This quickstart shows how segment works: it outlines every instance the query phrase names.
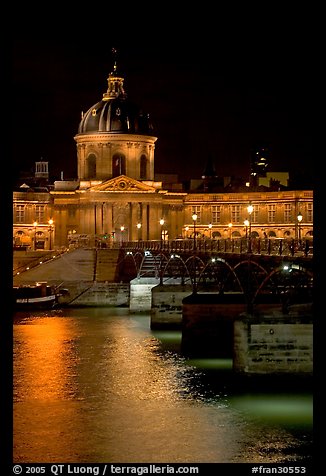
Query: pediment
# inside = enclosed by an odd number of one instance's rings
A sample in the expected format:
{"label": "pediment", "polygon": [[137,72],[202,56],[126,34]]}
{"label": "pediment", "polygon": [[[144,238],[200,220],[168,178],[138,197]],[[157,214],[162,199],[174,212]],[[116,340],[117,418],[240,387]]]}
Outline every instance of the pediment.
{"label": "pediment", "polygon": [[155,192],[156,190],[155,188],[147,184],[143,183],[131,178],[124,175],[120,175],[120,176],[107,180],[101,183],[87,189],[92,192],[127,192],[125,191],[132,192]]}

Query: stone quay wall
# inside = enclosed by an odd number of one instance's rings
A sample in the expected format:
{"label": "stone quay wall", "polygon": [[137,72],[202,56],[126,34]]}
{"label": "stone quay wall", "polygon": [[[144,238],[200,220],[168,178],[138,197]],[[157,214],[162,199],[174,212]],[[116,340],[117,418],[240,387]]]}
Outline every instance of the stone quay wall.
{"label": "stone quay wall", "polygon": [[101,283],[91,282],[75,282],[77,283],[69,282],[69,295],[67,296],[62,304],[68,306],[82,307],[85,306],[97,306],[120,307],[129,307],[130,297],[130,289],[129,284],[100,282]]}

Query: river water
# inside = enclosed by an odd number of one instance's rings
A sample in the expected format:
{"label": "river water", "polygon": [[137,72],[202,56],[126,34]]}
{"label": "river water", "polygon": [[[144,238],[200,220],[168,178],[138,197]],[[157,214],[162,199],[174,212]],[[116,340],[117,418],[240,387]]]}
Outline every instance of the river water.
{"label": "river water", "polygon": [[180,353],[181,331],[150,331],[150,315],[128,313],[129,309],[107,308],[68,308],[54,311],[31,313],[15,313],[14,318],[14,462],[25,463],[77,462],[88,463],[116,462],[123,463],[302,463],[310,461],[313,447],[313,404],[312,393],[309,389],[255,388],[234,385],[231,359],[187,359]]}

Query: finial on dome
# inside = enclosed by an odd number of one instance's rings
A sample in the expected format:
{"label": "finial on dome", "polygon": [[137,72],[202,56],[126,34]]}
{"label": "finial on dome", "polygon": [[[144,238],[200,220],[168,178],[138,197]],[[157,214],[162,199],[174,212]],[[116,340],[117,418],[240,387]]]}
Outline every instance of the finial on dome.
{"label": "finial on dome", "polygon": [[[116,76],[117,73],[117,50],[116,48],[112,48],[111,50],[114,60],[113,71]],[[112,72],[111,74],[113,74]]]}
{"label": "finial on dome", "polygon": [[117,71],[117,63],[116,58],[117,52],[116,48],[112,48],[112,52],[114,59],[114,61],[113,72],[110,73],[108,79],[108,87],[107,92],[103,94],[103,100],[109,100],[115,98],[119,96],[125,96],[125,92],[123,88],[123,86],[124,78],[119,75]]}

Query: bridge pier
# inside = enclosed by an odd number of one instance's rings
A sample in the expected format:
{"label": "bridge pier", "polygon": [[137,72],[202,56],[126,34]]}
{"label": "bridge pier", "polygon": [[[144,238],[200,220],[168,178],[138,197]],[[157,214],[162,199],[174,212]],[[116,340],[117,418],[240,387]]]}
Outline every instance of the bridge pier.
{"label": "bridge pier", "polygon": [[151,277],[143,277],[141,278],[136,278],[130,281],[130,291],[129,310],[131,313],[146,312],[150,312],[152,305],[152,287],[159,285],[159,278]]}
{"label": "bridge pier", "polygon": [[156,286],[152,288],[151,326],[151,329],[165,329],[170,330],[177,329],[181,329],[182,323],[182,302],[184,298],[192,293],[192,284],[181,284],[181,278],[168,280],[168,283]]}
{"label": "bridge pier", "polygon": [[226,293],[218,295],[194,294],[183,299],[182,332],[181,350],[184,355],[191,358],[232,358],[234,374],[245,376],[284,375],[302,377],[311,377],[313,373],[313,325],[312,304],[306,303],[289,306],[288,311],[284,313],[281,305],[266,303],[256,306],[253,313],[247,313],[244,297],[241,293]]}
{"label": "bridge pier", "polygon": [[245,311],[246,307],[245,298],[243,293],[231,292],[227,292],[222,294],[193,294],[183,299],[182,331],[181,350],[183,354],[189,357],[224,358],[232,358],[233,352],[233,322],[238,315]]}
{"label": "bridge pier", "polygon": [[312,376],[313,370],[313,334],[312,307],[309,303],[290,307],[288,313],[284,314],[281,309],[257,314],[251,314],[243,313],[234,320],[234,337],[233,368],[236,373],[242,375],[265,375],[292,374],[306,376]]}

